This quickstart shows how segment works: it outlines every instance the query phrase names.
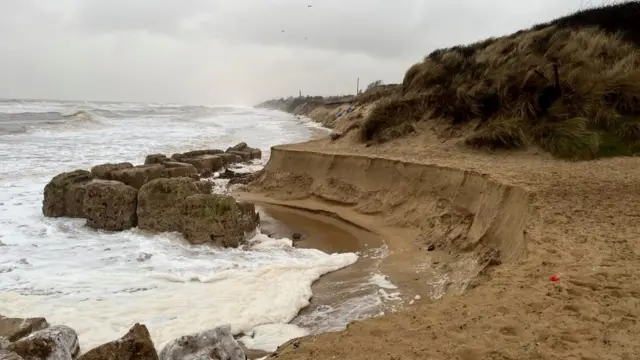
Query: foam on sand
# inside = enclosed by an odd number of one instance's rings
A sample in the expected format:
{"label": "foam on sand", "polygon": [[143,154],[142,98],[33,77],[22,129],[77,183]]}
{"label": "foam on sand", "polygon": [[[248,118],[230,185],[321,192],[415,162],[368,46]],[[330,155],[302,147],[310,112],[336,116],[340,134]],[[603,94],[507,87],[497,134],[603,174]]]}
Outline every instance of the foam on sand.
{"label": "foam on sand", "polygon": [[0,300],[7,308],[2,311],[12,315],[33,316],[45,314],[51,323],[66,324],[77,330],[84,350],[117,338],[136,322],[144,323],[148,326],[155,344],[159,349],[164,343],[189,332],[195,332],[226,324],[231,324],[233,334],[253,334],[252,338],[247,340],[248,346],[269,351],[291,338],[302,335],[306,331],[288,323],[308,304],[312,295],[311,284],[324,274],[351,265],[357,261],[357,255],[351,253],[330,255],[314,249],[283,249],[284,241],[276,242],[277,249],[264,246],[247,252],[247,258],[255,252],[279,252],[286,251],[293,256],[282,257],[282,262],[258,267],[254,269],[230,269],[213,275],[194,273],[177,274],[156,272],[149,276],[150,284],[164,283],[163,287],[148,291],[113,294],[109,299],[95,298],[80,299],[72,295],[37,297],[6,293],[1,296]]}

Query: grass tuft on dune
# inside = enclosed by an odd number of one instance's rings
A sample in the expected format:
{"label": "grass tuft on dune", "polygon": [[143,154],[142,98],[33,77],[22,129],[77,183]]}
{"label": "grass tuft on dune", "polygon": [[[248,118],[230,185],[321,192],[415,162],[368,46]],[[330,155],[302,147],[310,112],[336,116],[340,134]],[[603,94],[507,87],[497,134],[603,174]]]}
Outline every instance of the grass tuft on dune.
{"label": "grass tuft on dune", "polygon": [[579,160],[608,156],[640,154],[640,20],[640,3],[635,1],[584,10],[508,36],[493,38],[469,45],[436,50],[408,69],[401,85],[376,88],[359,96],[358,102],[377,102],[361,129],[361,141],[386,141],[406,133],[393,130],[407,123],[445,119],[452,127],[463,126],[473,121],[479,123],[472,132],[466,134],[465,145],[476,147],[515,149],[534,144],[558,157]]}

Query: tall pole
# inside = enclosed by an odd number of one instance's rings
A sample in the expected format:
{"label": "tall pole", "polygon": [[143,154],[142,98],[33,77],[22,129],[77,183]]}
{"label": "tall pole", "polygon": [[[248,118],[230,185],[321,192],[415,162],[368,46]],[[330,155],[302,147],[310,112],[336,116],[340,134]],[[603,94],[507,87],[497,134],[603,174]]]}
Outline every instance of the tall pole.
{"label": "tall pole", "polygon": [[357,84],[356,95],[360,94],[359,93],[359,76],[357,79]]}

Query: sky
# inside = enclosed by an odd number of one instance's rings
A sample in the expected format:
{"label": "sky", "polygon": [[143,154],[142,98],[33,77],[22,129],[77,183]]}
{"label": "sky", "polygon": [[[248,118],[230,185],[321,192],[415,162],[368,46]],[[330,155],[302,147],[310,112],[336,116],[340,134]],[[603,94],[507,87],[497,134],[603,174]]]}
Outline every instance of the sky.
{"label": "sky", "polygon": [[0,98],[13,98],[161,102],[196,104],[253,104],[270,98],[294,95],[334,95],[355,93],[358,76],[362,87],[378,79],[386,83],[400,82],[407,68],[435,49],[473,42],[489,37],[503,35],[570,13],[587,5],[584,0],[453,0],[449,2],[437,0],[231,0],[0,0]]}

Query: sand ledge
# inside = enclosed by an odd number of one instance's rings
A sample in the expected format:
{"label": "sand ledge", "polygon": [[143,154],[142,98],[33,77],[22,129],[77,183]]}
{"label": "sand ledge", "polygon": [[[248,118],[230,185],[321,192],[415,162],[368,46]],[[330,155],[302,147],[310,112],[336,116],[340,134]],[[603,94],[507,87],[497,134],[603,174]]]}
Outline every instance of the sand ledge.
{"label": "sand ledge", "polygon": [[[639,229],[627,221],[638,216],[637,195],[624,206],[625,212],[596,228],[583,226],[599,225],[594,219],[604,210],[615,211],[614,204],[637,188],[631,181],[637,172],[633,167],[605,174],[606,184],[585,164],[546,162],[544,168],[536,169],[535,159],[528,172],[501,171],[513,164],[503,158],[479,154],[474,162],[465,162],[431,153],[427,165],[416,156],[387,158],[375,152],[382,149],[355,148],[346,141],[340,145],[321,140],[308,143],[274,147],[264,175],[247,192],[237,194],[242,198],[329,212],[381,235],[389,245],[392,255],[383,264],[383,270],[405,291],[415,291],[424,298],[441,299],[432,303],[411,307],[399,313],[354,324],[342,333],[328,334],[300,340],[295,349],[285,346],[278,357],[288,359],[347,357],[361,360],[377,353],[404,358],[451,358],[480,359],[488,355],[506,358],[562,358],[586,355],[595,358],[617,358],[640,350],[631,337],[616,337],[617,351],[602,345],[588,345],[596,339],[613,341],[604,329],[612,321],[631,334],[638,329],[637,322],[620,322],[608,308],[612,306],[634,319],[638,316],[638,301],[632,294],[640,295],[631,283],[609,276],[623,272],[635,279],[639,278],[633,262],[638,256],[630,241]],[[636,164],[637,159],[605,160],[604,172],[611,167],[619,168],[620,162]],[[488,162],[494,165],[486,175],[462,165],[471,163],[476,168]],[[594,280],[593,276],[606,277],[615,292]],[[549,274],[560,273],[563,280],[558,284],[549,282]],[[632,226],[616,234],[610,230],[624,223]],[[601,199],[603,187],[619,191]],[[445,274],[449,280],[439,284],[429,281]],[[598,190],[572,198],[573,191]],[[437,251],[427,252],[424,248],[435,243]],[[524,166],[517,157],[512,162]]]}

